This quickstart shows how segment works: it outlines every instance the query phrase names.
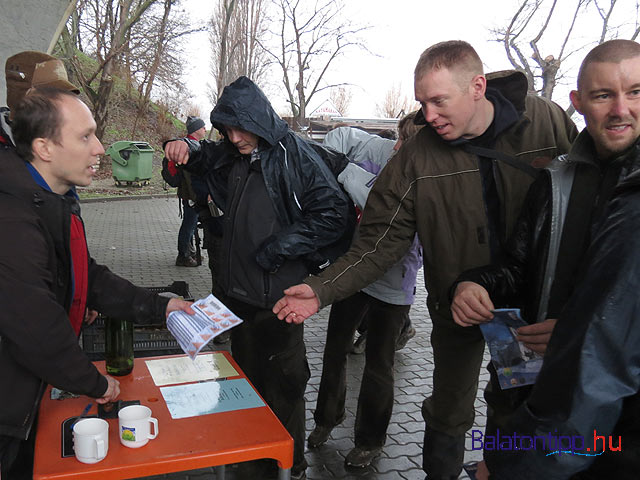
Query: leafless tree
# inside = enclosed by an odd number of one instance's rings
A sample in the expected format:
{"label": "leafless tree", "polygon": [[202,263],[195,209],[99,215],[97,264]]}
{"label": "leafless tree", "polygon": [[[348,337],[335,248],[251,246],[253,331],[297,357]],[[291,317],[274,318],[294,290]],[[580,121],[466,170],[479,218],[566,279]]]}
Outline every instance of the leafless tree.
{"label": "leafless tree", "polygon": [[342,116],[347,116],[348,114],[352,99],[352,91],[348,87],[342,86],[331,88],[329,98],[332,103]]}
{"label": "leafless tree", "polygon": [[[87,94],[92,105],[97,127],[96,134],[101,140],[107,124],[109,99],[113,90],[114,76],[123,62],[124,55],[128,48],[132,29],[139,21],[142,16],[156,0],[85,0],[83,4],[83,19],[79,21],[80,34],[75,38],[82,38],[85,44],[85,52],[95,57],[97,61],[97,66],[92,73],[87,73],[81,68],[77,59],[73,63],[75,76]],[[74,36],[66,35],[67,40],[72,41]],[[94,80],[98,82],[97,91],[93,84]],[[70,45],[66,44],[65,50],[69,50]]]}
{"label": "leafless tree", "polygon": [[400,84],[393,84],[386,93],[382,103],[376,104],[376,114],[381,117],[386,118],[398,118],[405,114],[418,109],[418,105],[407,96],[402,93]]}
{"label": "leafless tree", "polygon": [[344,0],[317,0],[313,2],[307,2],[300,0],[272,0],[276,7],[274,14],[274,28],[272,32],[274,40],[272,48],[264,45],[272,60],[281,72],[288,103],[299,124],[304,124],[307,106],[314,96],[323,90],[346,85],[345,83],[329,83],[325,81],[325,76],[337,59],[347,51],[356,48],[367,50],[358,35],[369,27],[357,24],[344,15]]}
{"label": "leafless tree", "polygon": [[216,102],[224,87],[242,75],[247,76],[260,86],[268,67],[266,56],[261,44],[267,33],[266,0],[218,0],[217,6],[210,22],[210,38],[213,54],[211,69],[212,76],[215,80],[215,85],[210,85],[209,94],[212,103]]}
{"label": "leafless tree", "polygon": [[[513,67],[527,75],[530,89],[548,99],[552,99],[555,87],[562,81],[567,71],[566,64],[568,59],[586,48],[590,48],[609,39],[627,36],[635,40],[640,32],[640,26],[638,22],[638,1],[636,0],[634,22],[630,25],[627,18],[614,20],[614,14],[620,10],[615,8],[618,4],[617,0],[573,0],[573,2],[554,0],[521,0],[507,26],[495,29],[495,37],[504,47],[508,59]],[[573,107],[568,107],[568,114],[574,113]],[[595,30],[593,25],[599,23],[599,27]],[[556,41],[559,33],[561,41]],[[598,32],[597,36],[593,35],[594,30]]]}
{"label": "leafless tree", "polygon": [[184,12],[172,7],[179,7],[181,0],[163,0],[151,7],[147,13],[142,17],[129,42],[129,48],[123,60],[129,71],[127,77],[136,80],[139,95],[138,102],[138,111],[131,135],[134,138],[138,121],[147,110],[153,91],[161,89],[166,90],[184,91],[185,87],[181,79],[184,68],[184,52],[185,46],[182,41],[185,37],[203,28],[190,23]]}

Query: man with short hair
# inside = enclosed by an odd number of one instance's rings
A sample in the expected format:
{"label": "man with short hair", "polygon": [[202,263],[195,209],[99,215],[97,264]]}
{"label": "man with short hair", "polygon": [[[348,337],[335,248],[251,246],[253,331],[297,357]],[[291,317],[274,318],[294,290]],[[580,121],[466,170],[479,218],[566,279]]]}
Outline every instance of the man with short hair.
{"label": "man with short hair", "polygon": [[360,236],[345,255],[321,274],[285,291],[286,296],[273,307],[279,318],[296,323],[302,321],[323,306],[352,294],[378,278],[406,252],[416,232],[423,247],[425,283],[429,294],[427,303],[433,325],[431,340],[434,353],[433,394],[424,401],[422,411],[426,422],[423,467],[429,479],[453,479],[460,474],[464,453],[464,434],[473,424],[475,399],[485,343],[478,327],[468,329],[456,325],[450,314],[449,287],[459,273],[469,268],[482,265],[501,254],[503,244],[511,231],[536,167],[544,166],[556,156],[567,151],[576,134],[575,126],[559,106],[528,93],[527,79],[520,72],[502,72],[484,77],[481,59],[467,42],[449,41],[430,46],[421,56],[415,70],[415,94],[423,109],[416,122],[429,125],[404,144],[396,156],[381,173],[368,198],[359,231]]}
{"label": "man with short hair", "polygon": [[[592,49],[583,61],[578,78],[578,89],[571,92],[572,104],[585,117],[586,128],[578,136],[568,155],[556,159],[532,186],[503,261],[462,274],[453,303],[457,323],[471,325],[490,320],[494,303],[522,304],[524,318],[534,325],[519,329],[520,340],[545,353],[544,364],[534,387],[501,391],[492,370],[492,390],[486,396],[490,413],[485,438],[542,435],[547,441],[553,437],[582,438],[582,444],[546,442],[526,451],[511,449],[485,449],[485,460],[493,478],[516,479],[563,479],[589,468],[574,478],[587,479],[607,478],[636,479],[640,470],[640,361],[637,354],[640,343],[640,327],[637,316],[640,269],[638,250],[640,164],[640,44],[629,40],[611,40]],[[537,339],[528,330],[546,324],[556,324],[553,333]],[[594,448],[595,435],[603,441]],[[549,454],[560,449],[568,452]]]}
{"label": "man with short hair", "polygon": [[[44,89],[29,93],[15,108],[12,127],[16,148],[0,149],[0,314],[0,389],[2,396],[0,411],[0,469],[2,478],[31,478],[32,444],[39,405],[47,384],[73,393],[95,397],[98,404],[112,401],[119,395],[119,382],[111,377],[100,374],[79,346],[78,339],[87,306],[107,315],[144,323],[161,322],[169,312],[179,309],[192,313],[189,302],[177,299],[167,299],[135,286],[96,263],[89,255],[75,187],[90,185],[100,155],[105,151],[95,135],[95,123],[88,108],[75,94],[64,90]],[[13,465],[20,451],[25,464]]]}
{"label": "man with short hair", "polygon": [[12,111],[24,97],[29,89],[33,87],[38,88],[51,87],[71,91],[79,95],[80,91],[76,86],[69,82],[63,62],[48,54],[35,51],[24,51],[9,57],[5,64],[5,73],[7,93],[7,107],[0,107],[0,146],[13,147],[13,140],[11,132],[11,125]]}

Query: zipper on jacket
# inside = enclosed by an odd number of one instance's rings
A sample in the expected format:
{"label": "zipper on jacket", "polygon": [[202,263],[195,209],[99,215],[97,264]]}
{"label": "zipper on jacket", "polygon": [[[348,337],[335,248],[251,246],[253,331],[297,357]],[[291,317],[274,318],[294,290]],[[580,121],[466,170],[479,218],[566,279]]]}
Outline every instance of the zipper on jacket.
{"label": "zipper on jacket", "polygon": [[231,215],[227,218],[233,218],[233,222],[230,227],[230,233],[228,237],[228,242],[225,243],[224,248],[227,253],[227,273],[226,271],[227,284],[226,293],[229,293],[231,286],[231,246],[234,242],[235,229],[237,220],[236,215],[237,208],[241,195],[240,188],[241,177],[237,175],[234,179],[233,194],[232,198],[233,202],[230,206],[228,214]]}

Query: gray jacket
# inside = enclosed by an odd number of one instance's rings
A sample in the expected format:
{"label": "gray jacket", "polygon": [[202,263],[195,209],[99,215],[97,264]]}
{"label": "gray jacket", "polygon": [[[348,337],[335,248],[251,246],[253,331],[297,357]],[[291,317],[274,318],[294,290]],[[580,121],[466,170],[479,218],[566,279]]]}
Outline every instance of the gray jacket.
{"label": "gray jacket", "polygon": [[[351,162],[338,177],[338,180],[359,208],[364,211],[367,198],[378,174],[394,154],[393,148],[395,141],[379,137],[355,128],[347,127],[340,127],[329,132],[323,141],[323,145],[345,154]],[[414,300],[417,273],[422,265],[422,249],[416,235],[410,248],[402,259],[391,267],[381,278],[361,290],[379,300],[396,305],[411,305]]]}

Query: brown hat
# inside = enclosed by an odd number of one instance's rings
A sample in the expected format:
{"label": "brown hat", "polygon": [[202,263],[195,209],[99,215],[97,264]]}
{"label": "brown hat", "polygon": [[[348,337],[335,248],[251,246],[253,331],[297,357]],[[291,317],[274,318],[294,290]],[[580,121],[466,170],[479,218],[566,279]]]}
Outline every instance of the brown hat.
{"label": "brown hat", "polygon": [[53,87],[72,91],[76,93],[80,93],[79,89],[68,81],[68,77],[63,62],[50,55],[35,51],[25,51],[8,58],[5,65],[5,70],[7,90],[7,105],[12,111],[31,87]]}

